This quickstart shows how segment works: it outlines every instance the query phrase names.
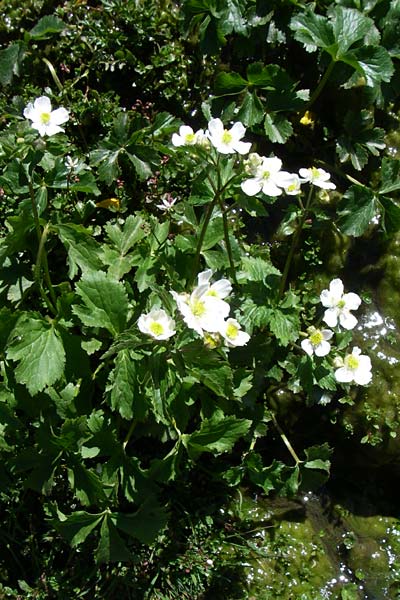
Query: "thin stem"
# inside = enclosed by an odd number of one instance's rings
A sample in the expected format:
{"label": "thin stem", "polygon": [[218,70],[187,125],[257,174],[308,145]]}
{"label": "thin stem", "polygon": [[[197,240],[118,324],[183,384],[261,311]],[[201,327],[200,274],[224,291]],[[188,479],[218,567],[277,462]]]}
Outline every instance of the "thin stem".
{"label": "thin stem", "polygon": [[231,273],[232,278],[235,284],[237,284],[234,261],[233,256],[232,249],[229,237],[229,231],[228,220],[227,215],[222,202],[219,196],[218,197],[219,204],[222,214],[223,221],[224,237],[227,250],[230,267]]}
{"label": "thin stem", "polygon": [[193,269],[193,275],[192,280],[194,280],[198,271],[201,250],[207,229],[209,223],[215,206],[219,196],[215,196],[211,203],[208,206],[207,210],[197,245],[196,250]]}
{"label": "thin stem", "polygon": [[292,243],[286,260],[280,286],[278,298],[282,299],[284,292],[286,288],[287,280],[294,254],[298,246],[305,221],[306,221],[308,211],[310,207],[314,189],[311,184],[310,189],[306,203],[302,212],[302,216],[295,232],[292,239]]}
{"label": "thin stem", "polygon": [[329,78],[336,63],[336,61],[332,59],[320,81],[317,87],[314,91],[310,99],[305,108],[305,110],[309,110],[309,109],[315,102],[321,93],[327,82]]}
{"label": "thin stem", "polygon": [[281,438],[291,455],[295,461],[296,465],[297,466],[303,462],[304,461],[300,460],[297,454],[293,448],[287,437],[280,426],[275,417],[274,413],[271,413],[272,420]]}
{"label": "thin stem", "polygon": [[127,434],[122,445],[124,453],[126,451],[126,447],[129,442],[130,439],[136,426],[137,421],[135,419],[131,424]]}

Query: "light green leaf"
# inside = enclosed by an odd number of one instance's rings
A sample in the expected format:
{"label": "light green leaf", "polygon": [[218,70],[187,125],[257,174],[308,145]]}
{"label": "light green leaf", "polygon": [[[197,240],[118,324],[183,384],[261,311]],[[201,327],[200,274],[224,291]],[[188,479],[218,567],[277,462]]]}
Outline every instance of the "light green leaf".
{"label": "light green leaf", "polygon": [[345,234],[357,237],[362,235],[369,225],[377,211],[377,204],[374,192],[373,193],[370,189],[355,185],[349,188],[342,198],[338,208],[338,213],[340,217],[337,224],[340,230]]}
{"label": "light green leaf", "polygon": [[388,52],[382,47],[364,46],[344,56],[342,60],[353,67],[358,72],[365,77],[366,85],[371,87],[382,82],[389,82],[394,72],[394,67],[392,61]]}
{"label": "light green leaf", "polygon": [[78,271],[78,266],[83,274],[88,271],[94,271],[102,268],[103,264],[101,260],[101,248],[92,235],[91,231],[79,225],[69,224],[63,225],[54,225],[52,227],[58,234],[68,253],[69,275],[71,279],[75,277]]}
{"label": "light green leaf", "polygon": [[255,92],[246,92],[240,109],[237,115],[237,119],[244,123],[246,126],[250,127],[262,121],[265,112],[265,108]]}
{"label": "light green leaf", "polygon": [[126,219],[122,228],[121,228],[119,224],[111,223],[106,224],[105,230],[109,238],[113,243],[121,254],[122,255],[126,254],[142,239],[146,236],[145,223],[144,219],[139,215],[135,216],[130,214]]}
{"label": "light green leaf", "polygon": [[74,305],[72,309],[85,325],[93,327],[105,328],[114,336],[124,330],[126,326],[128,311],[128,298],[123,284],[108,277],[103,271],[87,272],[76,285],[76,291],[83,301],[83,305]]}
{"label": "light green leaf", "polygon": [[239,419],[233,416],[223,417],[218,417],[204,420],[199,429],[191,434],[183,434],[182,439],[183,443],[187,450],[190,457],[194,459],[204,452],[209,452],[214,454],[218,454],[230,451],[239,438],[243,437],[248,431],[251,425],[251,421],[246,419]]}
{"label": "light green leaf", "polygon": [[364,15],[359,11],[355,9],[340,6],[336,6],[334,10],[333,29],[334,36],[338,46],[337,57],[338,59],[347,52],[350,47],[356,42],[362,39],[369,34],[372,28],[374,28],[374,23],[372,19]]}
{"label": "light green leaf", "polygon": [[290,27],[295,33],[294,35],[295,39],[303,44],[308,52],[316,51],[317,47],[327,49],[334,45],[335,40],[332,28],[326,17],[317,14],[310,8],[294,16],[290,23]]}
{"label": "light green leaf", "polygon": [[239,272],[237,276],[240,280],[247,281],[264,281],[269,276],[274,275],[279,276],[280,272],[271,262],[259,257],[248,257],[244,256],[242,259],[242,267],[243,271]]}
{"label": "light green leaf", "polygon": [[52,15],[46,15],[40,19],[36,25],[30,30],[30,36],[36,39],[47,39],[51,34],[55,33],[59,33],[64,30],[66,26],[64,22],[56,16]]}
{"label": "light green leaf", "polygon": [[269,320],[269,326],[272,332],[277,338],[281,345],[286,346],[291,342],[295,342],[299,336],[300,323],[297,314],[292,312],[285,312],[277,308],[269,310],[268,314]]}
{"label": "light green leaf", "polygon": [[7,358],[19,362],[14,371],[17,382],[26,385],[32,396],[41,391],[47,386],[51,386],[63,376],[65,362],[65,350],[59,332],[53,324],[45,320],[27,315],[23,315],[18,321],[11,335],[11,343],[6,352]]}
{"label": "light green leaf", "polygon": [[283,115],[271,113],[267,113],[265,117],[264,126],[265,132],[270,141],[274,143],[278,143],[282,144],[286,142],[290,137],[293,133],[293,128],[290,122]]}

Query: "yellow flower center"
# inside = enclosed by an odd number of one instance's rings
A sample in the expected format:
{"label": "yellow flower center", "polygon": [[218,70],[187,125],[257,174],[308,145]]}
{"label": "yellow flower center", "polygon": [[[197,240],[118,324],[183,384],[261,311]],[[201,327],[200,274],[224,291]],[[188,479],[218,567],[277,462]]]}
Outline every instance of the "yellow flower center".
{"label": "yellow flower center", "polygon": [[218,295],[215,290],[211,289],[209,289],[206,293],[206,295],[214,297],[217,297],[218,299]]}
{"label": "yellow flower center", "polygon": [[317,346],[324,340],[322,332],[319,330],[315,330],[310,336],[310,341],[313,346]]}
{"label": "yellow flower center", "polygon": [[289,192],[294,191],[297,189],[296,183],[294,183],[290,184],[287,188],[287,189]]}
{"label": "yellow flower center", "polygon": [[356,355],[351,354],[346,356],[344,361],[347,368],[351,370],[356,370],[359,366],[359,360]]}
{"label": "yellow flower center", "polygon": [[271,174],[270,173],[268,170],[265,170],[262,175],[263,179],[267,180],[269,179]]}
{"label": "yellow flower center", "polygon": [[229,144],[231,143],[233,138],[231,133],[227,130],[224,130],[223,134],[222,135],[222,142],[225,144]]}
{"label": "yellow flower center", "polygon": [[345,308],[346,303],[344,303],[346,302],[342,299],[338,301],[337,306],[340,310],[341,309]]}
{"label": "yellow flower center", "polygon": [[47,124],[50,122],[51,114],[46,112],[42,112],[44,113],[41,113],[40,118],[41,123],[46,125]]}
{"label": "yellow flower center", "polygon": [[192,144],[195,140],[195,134],[193,133],[189,133],[185,135],[185,143],[188,144]]}
{"label": "yellow flower center", "polygon": [[318,168],[314,167],[311,168],[312,177],[315,178],[319,178],[320,176],[320,172]]}
{"label": "yellow flower center", "polygon": [[206,311],[204,301],[199,300],[195,300],[192,305],[192,314],[197,317],[200,317],[204,315]]}
{"label": "yellow flower center", "polygon": [[164,333],[164,329],[163,325],[158,322],[154,321],[153,321],[149,327],[150,331],[156,336],[158,336]]}
{"label": "yellow flower center", "polygon": [[239,329],[234,325],[235,324],[229,323],[226,330],[226,336],[231,339],[235,339],[237,337]]}

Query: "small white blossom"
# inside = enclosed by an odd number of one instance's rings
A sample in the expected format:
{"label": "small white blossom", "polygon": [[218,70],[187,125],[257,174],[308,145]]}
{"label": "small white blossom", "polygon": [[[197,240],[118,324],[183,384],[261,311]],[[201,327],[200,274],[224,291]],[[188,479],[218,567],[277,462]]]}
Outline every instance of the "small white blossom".
{"label": "small white blossom", "polygon": [[138,327],[141,332],[152,337],[157,340],[165,340],[171,337],[176,333],[175,328],[175,321],[170,317],[167,314],[163,309],[152,309],[149,313],[141,315],[138,320]]}
{"label": "small white blossom", "polygon": [[302,349],[310,356],[311,356],[315,353],[316,356],[322,357],[327,355],[330,351],[331,346],[328,340],[332,339],[333,333],[331,330],[325,329],[317,329],[313,327],[309,327],[309,338],[302,340],[301,345]]}
{"label": "small white blossom", "polygon": [[29,103],[23,111],[24,117],[32,121],[31,127],[37,130],[42,137],[46,135],[51,136],[60,132],[64,132],[64,129],[59,126],[69,120],[69,113],[65,108],[61,107],[53,111],[50,99],[46,96],[42,96],[34,100],[33,104]]}
{"label": "small white blossom", "polygon": [[315,167],[309,168],[302,168],[298,171],[303,182],[307,182],[318,187],[325,189],[336,189],[335,184],[329,180],[331,175],[323,169]]}
{"label": "small white blossom", "polygon": [[222,321],[228,316],[230,309],[230,305],[223,300],[212,295],[206,293],[209,289],[209,284],[208,283],[196,287],[190,295],[186,293],[179,294],[172,290],[171,293],[174,298],[187,326],[195,331],[203,337],[204,331],[214,333],[218,332]]}
{"label": "small white blossom", "polygon": [[176,147],[196,145],[202,142],[205,136],[204,131],[199,129],[196,133],[190,126],[182,125],[179,129],[179,134],[174,133],[172,137],[172,144]]}
{"label": "small white blossom", "polygon": [[217,151],[223,154],[230,154],[236,152],[242,155],[247,154],[251,147],[251,143],[244,142],[240,141],[245,134],[246,130],[241,122],[236,122],[229,130],[224,128],[222,121],[218,118],[214,118],[208,124],[208,130],[206,131],[206,135]]}
{"label": "small white blossom", "polygon": [[227,346],[232,347],[242,346],[246,345],[250,338],[250,335],[245,332],[241,330],[241,327],[237,320],[229,318],[222,323],[219,332],[224,339]]}
{"label": "small white blossom", "polygon": [[254,170],[254,177],[246,180],[241,183],[241,188],[246,195],[253,196],[262,191],[265,195],[275,197],[282,194],[282,188],[290,176],[289,172],[281,171],[282,165],[282,161],[276,157],[262,157],[262,161]]}
{"label": "small white blossom", "polygon": [[68,170],[72,172],[72,171],[76,170],[79,164],[79,159],[77,158],[73,158],[69,155],[67,155],[66,158],[65,163],[64,163]]}
{"label": "small white blossom", "polygon": [[338,278],[331,281],[328,289],[322,291],[320,298],[322,305],[328,309],[324,311],[323,321],[330,327],[335,327],[339,321],[340,325],[345,329],[350,330],[356,326],[358,321],[350,311],[358,309],[361,303],[361,298],[356,294],[351,292],[344,294],[344,287],[341,279]]}
{"label": "small white blossom", "polygon": [[338,382],[343,383],[351,383],[353,382],[360,385],[365,385],[369,384],[372,378],[371,368],[372,368],[370,357],[361,354],[361,349],[357,347],[354,347],[351,354],[347,354],[343,361],[343,365],[335,371],[335,377]]}
{"label": "small white blossom", "polygon": [[165,212],[169,212],[173,207],[177,200],[178,199],[174,198],[169,194],[164,194],[161,199],[161,204],[157,204],[156,207],[160,209],[161,211]]}
{"label": "small white blossom", "polygon": [[282,181],[278,184],[283,187],[284,190],[287,195],[297,195],[301,193],[301,185],[302,181],[297,174],[289,174],[288,178],[282,178]]}

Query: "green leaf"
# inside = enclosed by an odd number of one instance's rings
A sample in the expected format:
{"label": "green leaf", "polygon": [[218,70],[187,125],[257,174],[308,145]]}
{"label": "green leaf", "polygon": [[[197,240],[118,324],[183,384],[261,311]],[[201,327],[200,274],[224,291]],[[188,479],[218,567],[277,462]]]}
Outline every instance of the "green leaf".
{"label": "green leaf", "polygon": [[246,126],[250,127],[262,121],[265,112],[265,108],[255,92],[246,92],[240,109],[237,115],[237,119],[244,123]]}
{"label": "green leaf", "polygon": [[101,271],[86,273],[76,285],[76,291],[83,301],[83,305],[74,305],[72,308],[73,312],[78,316],[84,325],[94,327],[105,328],[114,336],[124,330],[126,326],[128,311],[128,298],[124,287],[122,283],[111,279],[108,275]]}
{"label": "green leaf", "polygon": [[130,553],[118,532],[113,522],[110,514],[107,514],[103,520],[100,531],[100,538],[98,546],[95,553],[96,561],[99,563],[105,563],[123,561],[129,561],[133,558]]}
{"label": "green leaf", "polygon": [[346,53],[351,46],[369,34],[372,28],[374,28],[374,23],[372,19],[364,15],[358,10],[340,6],[335,6],[333,13],[334,17],[333,22],[333,33],[338,46],[337,55],[337,59]]}
{"label": "green leaf", "polygon": [[110,376],[110,397],[112,409],[118,411],[122,417],[129,420],[133,418],[138,419],[143,418],[144,414],[145,403],[142,401],[140,405],[143,407],[141,414],[134,414],[133,407],[137,403],[138,391],[137,374],[135,364],[131,357],[128,350],[121,350],[117,355],[115,362],[115,367]]}
{"label": "green leaf", "polygon": [[23,315],[18,321],[11,335],[11,343],[6,352],[8,359],[19,362],[14,371],[18,383],[25,384],[32,396],[41,391],[47,386],[51,386],[63,376],[65,362],[65,350],[59,332],[53,324],[45,320],[27,315]]}
{"label": "green leaf", "polygon": [[183,443],[187,450],[190,457],[194,459],[204,452],[210,452],[214,454],[218,454],[230,451],[238,439],[246,435],[251,425],[251,421],[246,419],[239,419],[233,416],[223,417],[219,415],[211,419],[206,419],[202,421],[200,429],[190,434],[186,434],[182,436]]}
{"label": "green leaf", "polygon": [[39,39],[47,39],[51,34],[58,33],[62,32],[66,27],[65,23],[60,19],[53,15],[46,15],[40,19],[36,25],[31,29],[29,33],[32,38]]}
{"label": "green leaf", "polygon": [[220,72],[215,79],[214,89],[216,96],[223,95],[233,95],[238,94],[244,91],[247,87],[248,83],[242,76],[237,73],[233,72],[228,73],[226,72]]}
{"label": "green leaf", "polygon": [[365,77],[366,85],[372,87],[383,82],[389,82],[394,72],[394,67],[389,54],[383,47],[378,47],[366,46],[356,49],[353,54],[356,58],[357,64],[354,63],[352,59],[352,54],[348,57],[343,57],[343,61],[351,65]]}
{"label": "green leaf", "polygon": [[72,467],[68,469],[68,479],[72,490],[75,496],[83,506],[97,505],[106,499],[106,497],[101,479],[96,473],[77,462]]}
{"label": "green leaf", "polygon": [[370,189],[360,186],[352,185],[343,196],[338,208],[338,213],[340,217],[337,224],[340,230],[345,234],[357,237],[363,234],[371,222],[377,211],[377,204],[375,195]]}
{"label": "green leaf", "polygon": [[282,115],[275,113],[267,113],[265,117],[264,124],[264,129],[267,136],[271,142],[283,144],[288,140],[293,133],[293,128],[290,122]]}
{"label": "green leaf", "polygon": [[308,52],[316,51],[317,47],[327,49],[334,45],[335,40],[332,28],[326,17],[316,14],[310,7],[302,12],[294,16],[290,23],[290,27],[295,33],[294,35],[295,39],[303,44]]}
{"label": "green leaf", "polygon": [[80,268],[83,274],[89,271],[95,271],[101,269],[103,265],[101,258],[101,248],[94,238],[91,231],[79,225],[69,224],[63,225],[55,225],[51,227],[57,232],[60,239],[64,245],[68,253],[69,273],[70,279],[74,278]]}
{"label": "green leaf", "polygon": [[25,52],[22,45],[18,43],[13,43],[6,48],[0,51],[0,83],[2,86],[6,86],[10,84],[14,76],[19,76],[19,71]]}
{"label": "green leaf", "polygon": [[150,544],[154,541],[156,537],[165,526],[167,521],[167,515],[166,508],[158,504],[154,496],[150,496],[140,507],[134,514],[112,513],[112,520],[116,527],[127,534],[145,544]]}
{"label": "green leaf", "polygon": [[269,276],[274,275],[279,276],[280,272],[271,262],[259,257],[248,257],[244,256],[241,260],[243,271],[239,272],[237,276],[239,280],[248,281],[264,281]]}
{"label": "green leaf", "polygon": [[56,517],[51,519],[50,521],[53,526],[62,536],[68,540],[71,546],[75,547],[83,543],[90,533],[104,518],[104,513],[93,514],[83,511],[77,511],[68,516],[67,516],[57,509],[56,513]]}
{"label": "green leaf", "polygon": [[395,233],[400,230],[400,207],[398,202],[386,196],[379,196],[379,202],[381,206],[381,210],[383,222],[383,226],[385,231],[390,234]]}
{"label": "green leaf", "polygon": [[142,239],[146,236],[145,225],[144,219],[139,215],[136,216],[130,215],[126,218],[122,229],[119,224],[111,223],[106,224],[105,230],[109,238],[113,243],[121,254],[122,255],[126,254]]}
{"label": "green leaf", "polygon": [[276,337],[282,346],[287,346],[289,343],[294,342],[298,339],[300,326],[299,320],[297,314],[293,312],[287,312],[283,311],[278,308],[269,309],[268,314],[269,326],[272,332]]}
{"label": "green leaf", "polygon": [[393,191],[400,189],[400,160],[388,157],[384,157],[381,164],[380,174],[381,180],[379,194],[387,194]]}

